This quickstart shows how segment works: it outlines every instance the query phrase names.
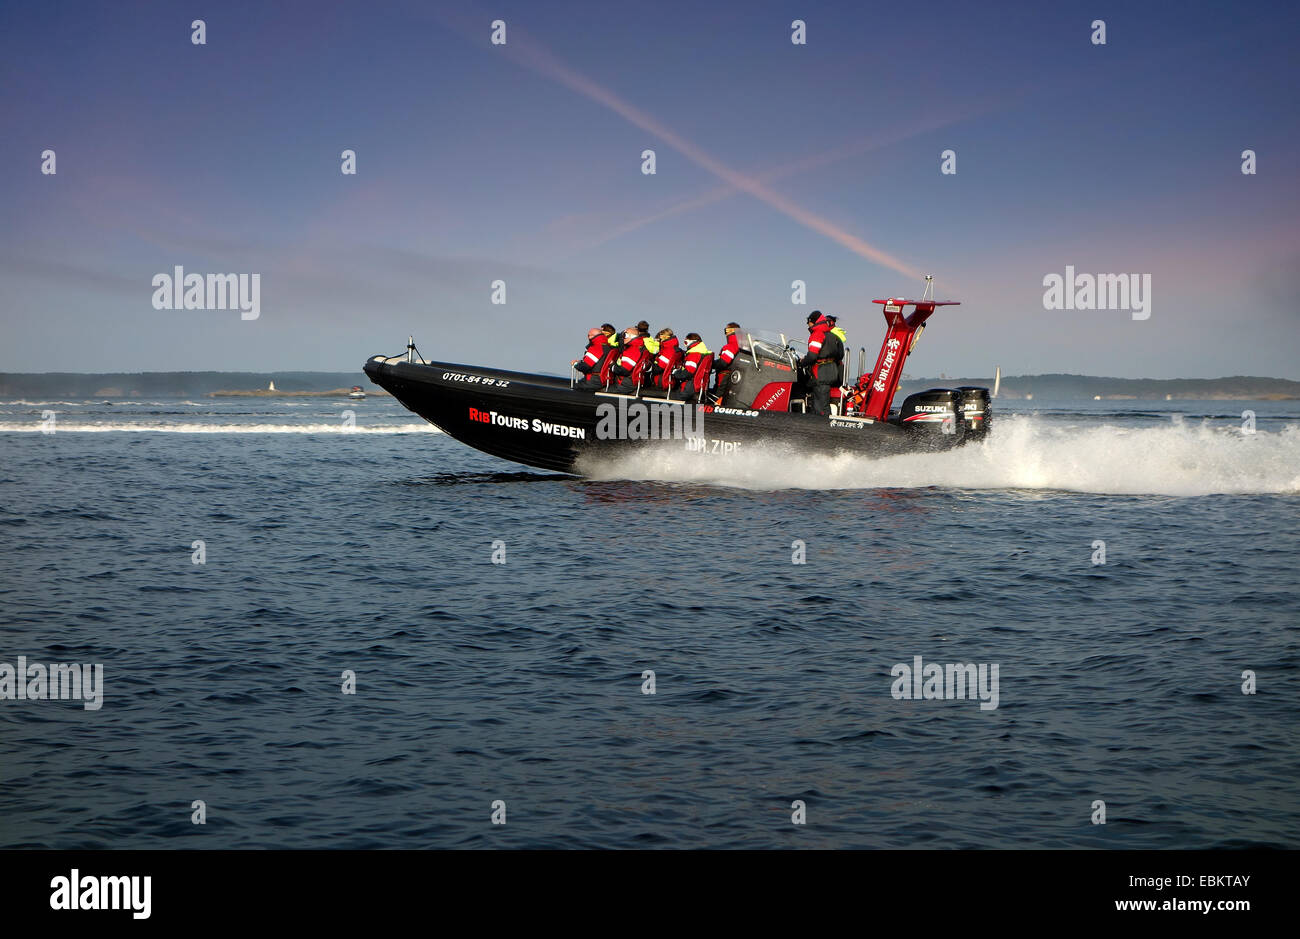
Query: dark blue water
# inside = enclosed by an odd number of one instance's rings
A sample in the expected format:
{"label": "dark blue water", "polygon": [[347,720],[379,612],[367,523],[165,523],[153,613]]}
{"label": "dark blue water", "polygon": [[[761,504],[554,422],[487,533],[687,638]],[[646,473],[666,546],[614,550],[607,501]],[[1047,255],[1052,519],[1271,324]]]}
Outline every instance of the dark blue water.
{"label": "dark blue water", "polygon": [[[500,462],[427,430],[390,400],[359,402],[17,402],[0,405],[0,660],[103,663],[105,698],[96,712],[73,701],[0,701],[0,847],[1125,847],[1300,846],[1300,577],[1300,432],[1294,404],[1195,403],[1002,408],[990,443],[962,451],[881,462],[755,454],[747,463],[701,463],[695,453],[601,468],[597,481],[561,477]],[[999,665],[998,707],[982,711],[977,700],[895,700],[890,669],[914,660]],[[1258,411],[1258,433],[1240,434],[1242,407]],[[53,435],[36,432],[44,410],[58,410]],[[207,824],[191,824],[193,800],[206,802]],[[494,800],[506,803],[506,825],[490,824]],[[791,824],[794,800],[806,803],[807,825]],[[344,670],[356,672],[356,694],[340,693]],[[1257,694],[1242,694],[1243,670],[1256,673]],[[1106,802],[1106,825],[1092,825],[1094,800]],[[206,564],[192,564],[193,541],[206,542]],[[644,671],[655,672],[656,694],[642,694]],[[792,564],[795,540],[803,541],[807,563]]]}

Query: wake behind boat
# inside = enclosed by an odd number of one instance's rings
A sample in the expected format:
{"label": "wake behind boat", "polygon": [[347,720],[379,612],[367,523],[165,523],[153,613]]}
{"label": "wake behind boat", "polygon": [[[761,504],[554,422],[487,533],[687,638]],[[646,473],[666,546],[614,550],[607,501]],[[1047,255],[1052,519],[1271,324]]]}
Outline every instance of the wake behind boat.
{"label": "wake behind boat", "polygon": [[793,346],[747,335],[716,389],[676,394],[638,378],[634,393],[615,393],[608,382],[595,392],[576,387],[575,379],[424,360],[409,339],[405,356],[374,356],[363,366],[366,375],[412,411],[461,442],[502,459],[556,471],[583,473],[583,458],[623,454],[640,448],[668,448],[709,455],[738,453],[757,444],[789,446],[802,452],[848,452],[874,456],[949,449],[986,436],[991,416],[988,388],[932,389],[908,396],[898,411],[890,410],[905,364],[931,313],[955,302],[929,300],[930,287],[921,301],[893,298],[872,301],[882,305],[887,329],[874,369],[864,372],[865,350],[859,349],[857,381],[833,388],[831,413],[821,417],[809,412],[813,397]]}

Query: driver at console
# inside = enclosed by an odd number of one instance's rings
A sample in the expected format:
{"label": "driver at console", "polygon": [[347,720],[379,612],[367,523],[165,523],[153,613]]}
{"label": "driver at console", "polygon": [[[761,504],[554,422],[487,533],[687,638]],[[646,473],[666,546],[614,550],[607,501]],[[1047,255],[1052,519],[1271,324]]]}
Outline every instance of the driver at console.
{"label": "driver at console", "polygon": [[839,382],[838,362],[843,358],[844,347],[838,336],[831,331],[831,324],[819,311],[815,311],[807,317],[809,336],[806,355],[800,360],[799,365],[808,370],[808,378],[812,399],[812,413],[821,416],[829,416],[831,387]]}

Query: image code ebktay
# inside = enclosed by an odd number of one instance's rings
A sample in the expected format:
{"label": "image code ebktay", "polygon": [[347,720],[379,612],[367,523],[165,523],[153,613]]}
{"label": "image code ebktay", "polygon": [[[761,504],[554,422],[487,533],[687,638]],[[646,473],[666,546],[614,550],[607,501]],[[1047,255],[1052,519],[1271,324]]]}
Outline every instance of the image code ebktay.
{"label": "image code ebktay", "polygon": [[926,911],[986,908],[1005,925],[1100,921],[1227,928],[1282,909],[1300,829],[1300,8],[1252,0],[854,3],[832,0],[615,3],[590,0],[228,0],[69,2],[0,6],[0,812],[0,900],[13,922],[73,930],[402,924],[437,904],[449,918],[562,916],[566,926],[704,911],[734,928],[843,910],[904,926]]}

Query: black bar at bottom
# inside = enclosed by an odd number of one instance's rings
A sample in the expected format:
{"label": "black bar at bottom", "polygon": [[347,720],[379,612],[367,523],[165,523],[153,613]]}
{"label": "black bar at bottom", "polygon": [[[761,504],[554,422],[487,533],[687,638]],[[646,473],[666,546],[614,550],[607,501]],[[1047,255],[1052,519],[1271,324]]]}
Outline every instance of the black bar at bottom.
{"label": "black bar at bottom", "polygon": [[0,851],[0,906],[6,927],[32,920],[55,926],[134,928],[231,925],[334,926],[408,920],[487,927],[514,919],[539,925],[558,918],[571,925],[584,922],[610,929],[680,929],[685,921],[664,918],[693,909],[692,924],[721,917],[732,922],[847,915],[862,926],[889,923],[950,927],[986,923],[1070,923],[1081,919],[1183,926],[1193,918],[1230,929],[1254,913],[1281,915],[1296,856],[1291,852],[1212,851],[1075,852],[1071,851],[699,852],[662,850],[602,852],[108,851],[104,852]]}

